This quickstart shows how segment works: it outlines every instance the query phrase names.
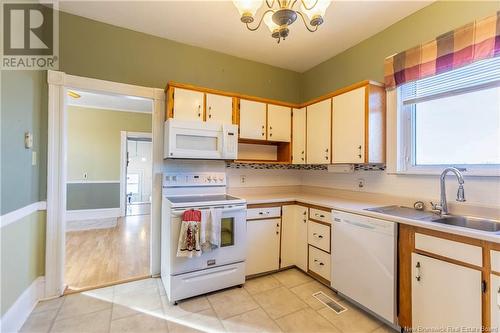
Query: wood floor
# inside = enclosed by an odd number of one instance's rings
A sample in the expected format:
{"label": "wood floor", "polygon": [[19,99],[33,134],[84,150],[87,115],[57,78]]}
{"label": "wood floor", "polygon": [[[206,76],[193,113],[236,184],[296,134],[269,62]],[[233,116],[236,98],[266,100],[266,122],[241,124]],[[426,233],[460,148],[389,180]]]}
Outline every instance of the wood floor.
{"label": "wood floor", "polygon": [[70,291],[111,284],[118,281],[127,280],[150,275],[150,215],[140,215],[119,218],[117,226],[113,228],[66,232],[66,252],[65,281]]}

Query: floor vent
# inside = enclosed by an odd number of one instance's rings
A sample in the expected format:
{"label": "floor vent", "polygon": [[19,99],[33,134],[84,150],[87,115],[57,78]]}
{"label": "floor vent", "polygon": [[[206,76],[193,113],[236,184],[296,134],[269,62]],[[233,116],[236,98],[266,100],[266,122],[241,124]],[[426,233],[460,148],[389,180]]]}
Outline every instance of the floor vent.
{"label": "floor vent", "polygon": [[346,308],[328,296],[324,293],[320,291],[313,294],[312,296],[319,300],[319,301],[332,310],[337,314],[340,314],[348,310]]}

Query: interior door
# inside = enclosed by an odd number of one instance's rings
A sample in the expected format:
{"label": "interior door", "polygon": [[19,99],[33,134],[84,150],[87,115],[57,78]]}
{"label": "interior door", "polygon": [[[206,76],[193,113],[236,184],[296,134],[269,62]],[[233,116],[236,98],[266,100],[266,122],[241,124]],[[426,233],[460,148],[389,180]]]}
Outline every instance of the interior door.
{"label": "interior door", "polygon": [[206,122],[216,122],[226,124],[232,124],[232,97],[225,96],[212,94],[206,94]]}
{"label": "interior door", "polygon": [[174,93],[174,98],[173,115],[175,119],[186,120],[194,120],[203,121],[203,109],[204,93],[202,92],[178,88],[175,88]]}
{"label": "interior door", "polygon": [[279,217],[274,219],[254,220],[247,220],[247,242],[246,275],[251,275],[276,270],[279,268],[280,231],[280,221]]}
{"label": "interior door", "polygon": [[300,109],[293,109],[293,113],[292,122],[293,126],[292,133],[292,164],[306,164],[306,108],[302,108]]}
{"label": "interior door", "polygon": [[268,121],[268,137],[267,137],[269,141],[290,142],[291,140],[291,108],[277,105],[268,104],[268,115],[267,113]]}
{"label": "interior door", "polygon": [[330,164],[331,124],[331,98],[323,101],[313,104],[307,107],[307,164]]}
{"label": "interior door", "polygon": [[239,126],[240,130],[240,138],[247,139],[262,140],[266,140],[266,104],[264,103],[241,99],[240,102],[240,122]]}
{"label": "interior door", "polygon": [[366,87],[362,87],[334,97],[333,99],[332,144],[332,163],[363,163],[365,159],[365,112],[366,108],[365,101],[365,97]]}
{"label": "interior door", "polygon": [[418,254],[412,253],[412,324],[413,328],[463,327],[474,328],[480,328],[482,324],[482,310],[481,271],[439,260]]}
{"label": "interior door", "polygon": [[296,253],[295,251],[296,266],[304,271],[307,271],[308,263],[308,246],[307,239],[308,235],[307,222],[307,214],[308,208],[303,206],[297,205],[295,211],[296,235]]}
{"label": "interior door", "polygon": [[492,329],[491,332],[500,332],[500,276],[491,274],[490,277],[491,283],[490,281],[491,287],[491,298],[490,296],[491,304],[491,325]]}

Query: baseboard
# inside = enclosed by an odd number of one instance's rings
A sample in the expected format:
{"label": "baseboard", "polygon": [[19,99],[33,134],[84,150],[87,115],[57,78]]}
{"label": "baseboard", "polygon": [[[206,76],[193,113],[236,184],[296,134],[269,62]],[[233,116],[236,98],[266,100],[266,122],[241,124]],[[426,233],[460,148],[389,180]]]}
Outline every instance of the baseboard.
{"label": "baseboard", "polygon": [[42,276],[34,280],[30,286],[20,295],[16,301],[1,318],[0,325],[0,332],[18,332],[35,307],[39,300],[44,298],[45,282],[45,278]]}
{"label": "baseboard", "polygon": [[66,210],[66,221],[89,220],[96,219],[113,218],[117,218],[121,216],[121,212],[119,207],[115,208],[94,209],[72,210]]}
{"label": "baseboard", "polygon": [[118,222],[118,218],[114,217],[112,218],[86,219],[84,220],[72,220],[66,222],[66,231],[78,231],[89,230],[102,229],[113,228],[117,226]]}

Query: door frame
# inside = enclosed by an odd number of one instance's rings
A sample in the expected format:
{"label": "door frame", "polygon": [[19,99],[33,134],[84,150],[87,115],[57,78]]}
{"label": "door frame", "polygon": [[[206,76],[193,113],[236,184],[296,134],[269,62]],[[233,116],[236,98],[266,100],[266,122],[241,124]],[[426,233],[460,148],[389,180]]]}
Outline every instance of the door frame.
{"label": "door frame", "polygon": [[126,187],[127,165],[127,142],[128,138],[143,138],[152,139],[152,133],[146,132],[139,132],[121,131],[120,134],[120,170],[120,216],[126,216]]}
{"label": "door frame", "polygon": [[145,87],[109,81],[71,75],[59,71],[48,70],[47,74],[48,90],[48,147],[47,170],[47,205],[46,230],[45,297],[62,296],[65,287],[64,282],[66,203],[66,169],[67,165],[66,146],[66,123],[67,89],[77,89],[105,93],[118,94],[146,98],[152,100],[152,112],[153,170],[150,255],[151,255],[150,268],[151,275],[155,276],[160,274],[160,239],[161,217],[161,184],[163,164],[163,126],[165,118],[164,110],[165,96],[163,89]]}

